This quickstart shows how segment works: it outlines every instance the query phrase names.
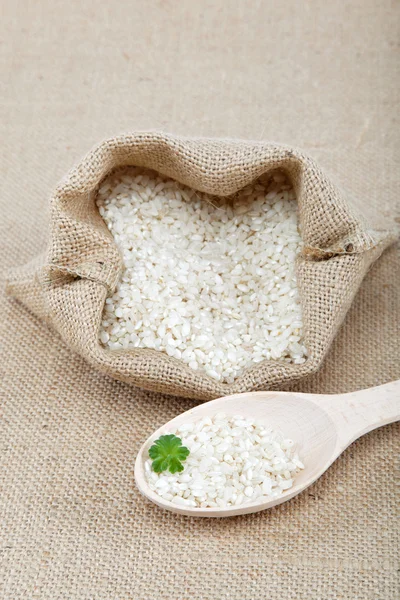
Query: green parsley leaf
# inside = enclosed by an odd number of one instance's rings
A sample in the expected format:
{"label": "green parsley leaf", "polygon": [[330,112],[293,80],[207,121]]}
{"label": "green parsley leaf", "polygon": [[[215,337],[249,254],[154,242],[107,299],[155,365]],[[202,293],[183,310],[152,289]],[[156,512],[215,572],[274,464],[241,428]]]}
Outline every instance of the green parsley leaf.
{"label": "green parsley leaf", "polygon": [[190,452],[188,448],[182,445],[182,440],[178,437],[172,434],[168,434],[160,437],[149,449],[149,456],[153,459],[152,466],[154,471],[158,473],[162,472],[168,469],[172,474],[182,471],[184,468],[181,461],[186,459]]}

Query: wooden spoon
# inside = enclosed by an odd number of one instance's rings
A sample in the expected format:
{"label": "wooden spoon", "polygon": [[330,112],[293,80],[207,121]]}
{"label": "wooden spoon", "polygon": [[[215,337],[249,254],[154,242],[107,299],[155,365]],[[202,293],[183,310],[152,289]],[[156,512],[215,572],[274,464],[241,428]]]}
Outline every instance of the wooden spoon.
{"label": "wooden spoon", "polygon": [[[261,511],[291,499],[316,481],[351,443],[361,436],[376,428],[400,420],[400,380],[377,387],[341,395],[317,395],[286,392],[251,392],[228,396],[202,404],[174,418],[151,435],[141,448],[136,459],[135,470],[135,480],[141,493],[160,507],[183,515],[209,517],[226,517]],[[230,416],[239,415],[252,418],[294,440],[300,458],[305,465],[305,469],[296,475],[293,487],[267,502],[254,500],[235,506],[223,508],[199,508],[180,506],[165,500],[149,488],[144,471],[144,463],[149,458],[148,451],[153,442],[163,434],[175,431],[181,424],[196,421],[206,416],[211,417],[219,412],[223,412]]]}

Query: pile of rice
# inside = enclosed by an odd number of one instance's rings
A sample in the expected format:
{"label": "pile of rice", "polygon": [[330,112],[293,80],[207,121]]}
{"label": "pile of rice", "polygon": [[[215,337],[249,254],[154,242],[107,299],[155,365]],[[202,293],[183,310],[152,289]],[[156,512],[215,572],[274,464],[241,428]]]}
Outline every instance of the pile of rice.
{"label": "pile of rice", "polygon": [[204,418],[197,422],[183,424],[175,431],[170,432],[181,438],[182,444],[191,450],[188,458],[183,462],[184,470],[173,475],[169,472],[155,473],[152,469],[152,462],[149,458],[145,463],[145,474],[149,487],[161,497],[177,505],[201,508],[228,507],[256,501],[261,502],[273,499],[292,487],[295,475],[305,467],[294,450],[294,442],[275,431],[269,430],[262,424],[239,415],[229,417],[223,413],[218,413],[212,418]]}
{"label": "pile of rice", "polygon": [[201,369],[217,380],[230,383],[247,367],[266,359],[302,363],[307,355],[302,339],[303,324],[294,268],[295,258],[301,247],[297,218],[297,205],[293,190],[283,174],[278,172],[266,181],[259,181],[229,198],[220,198],[197,192],[151,171],[135,168],[127,168],[113,173],[100,187],[97,202],[100,212],[114,238],[123,258],[124,272],[115,293],[107,299],[100,332],[101,343],[113,350],[136,348],[153,348],[185,362],[194,370]]}

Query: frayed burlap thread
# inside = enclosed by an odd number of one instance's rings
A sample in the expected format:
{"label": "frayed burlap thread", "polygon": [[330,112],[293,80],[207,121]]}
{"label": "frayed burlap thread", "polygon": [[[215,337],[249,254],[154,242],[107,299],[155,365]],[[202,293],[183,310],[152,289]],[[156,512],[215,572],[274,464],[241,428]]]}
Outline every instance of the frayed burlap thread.
{"label": "frayed burlap thread", "polygon": [[[91,151],[67,176],[57,188],[51,200],[51,224],[50,241],[47,253],[25,266],[11,271],[7,283],[8,292],[24,302],[31,310],[55,329],[70,347],[103,372],[122,381],[150,390],[203,400],[251,390],[273,389],[298,380],[318,370],[369,267],[395,238],[394,232],[373,229],[355,212],[341,193],[311,159],[299,150],[280,145],[256,142],[176,137],[161,133],[151,132],[117,136],[105,141]],[[122,270],[122,261],[116,245],[97,209],[95,199],[100,183],[114,168],[132,165],[153,169],[199,191],[220,196],[233,194],[259,177],[279,168],[288,174],[296,192],[304,251],[297,261],[297,276],[303,313],[305,343],[310,354],[305,364],[297,365],[276,361],[265,361],[248,369],[232,384],[219,383],[204,373],[194,371],[182,362],[158,351],[147,349],[112,351],[103,347],[99,341],[100,322],[106,297],[115,289]]]}

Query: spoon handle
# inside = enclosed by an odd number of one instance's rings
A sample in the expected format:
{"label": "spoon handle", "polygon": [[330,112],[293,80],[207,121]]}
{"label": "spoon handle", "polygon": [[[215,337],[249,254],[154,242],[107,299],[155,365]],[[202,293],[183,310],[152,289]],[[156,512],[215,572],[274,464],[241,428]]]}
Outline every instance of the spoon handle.
{"label": "spoon handle", "polygon": [[372,430],[381,426],[400,420],[400,379],[380,386],[344,394],[321,397],[315,400],[329,415],[336,426],[338,439],[337,447],[338,453],[342,452],[348,445],[358,438]]}

